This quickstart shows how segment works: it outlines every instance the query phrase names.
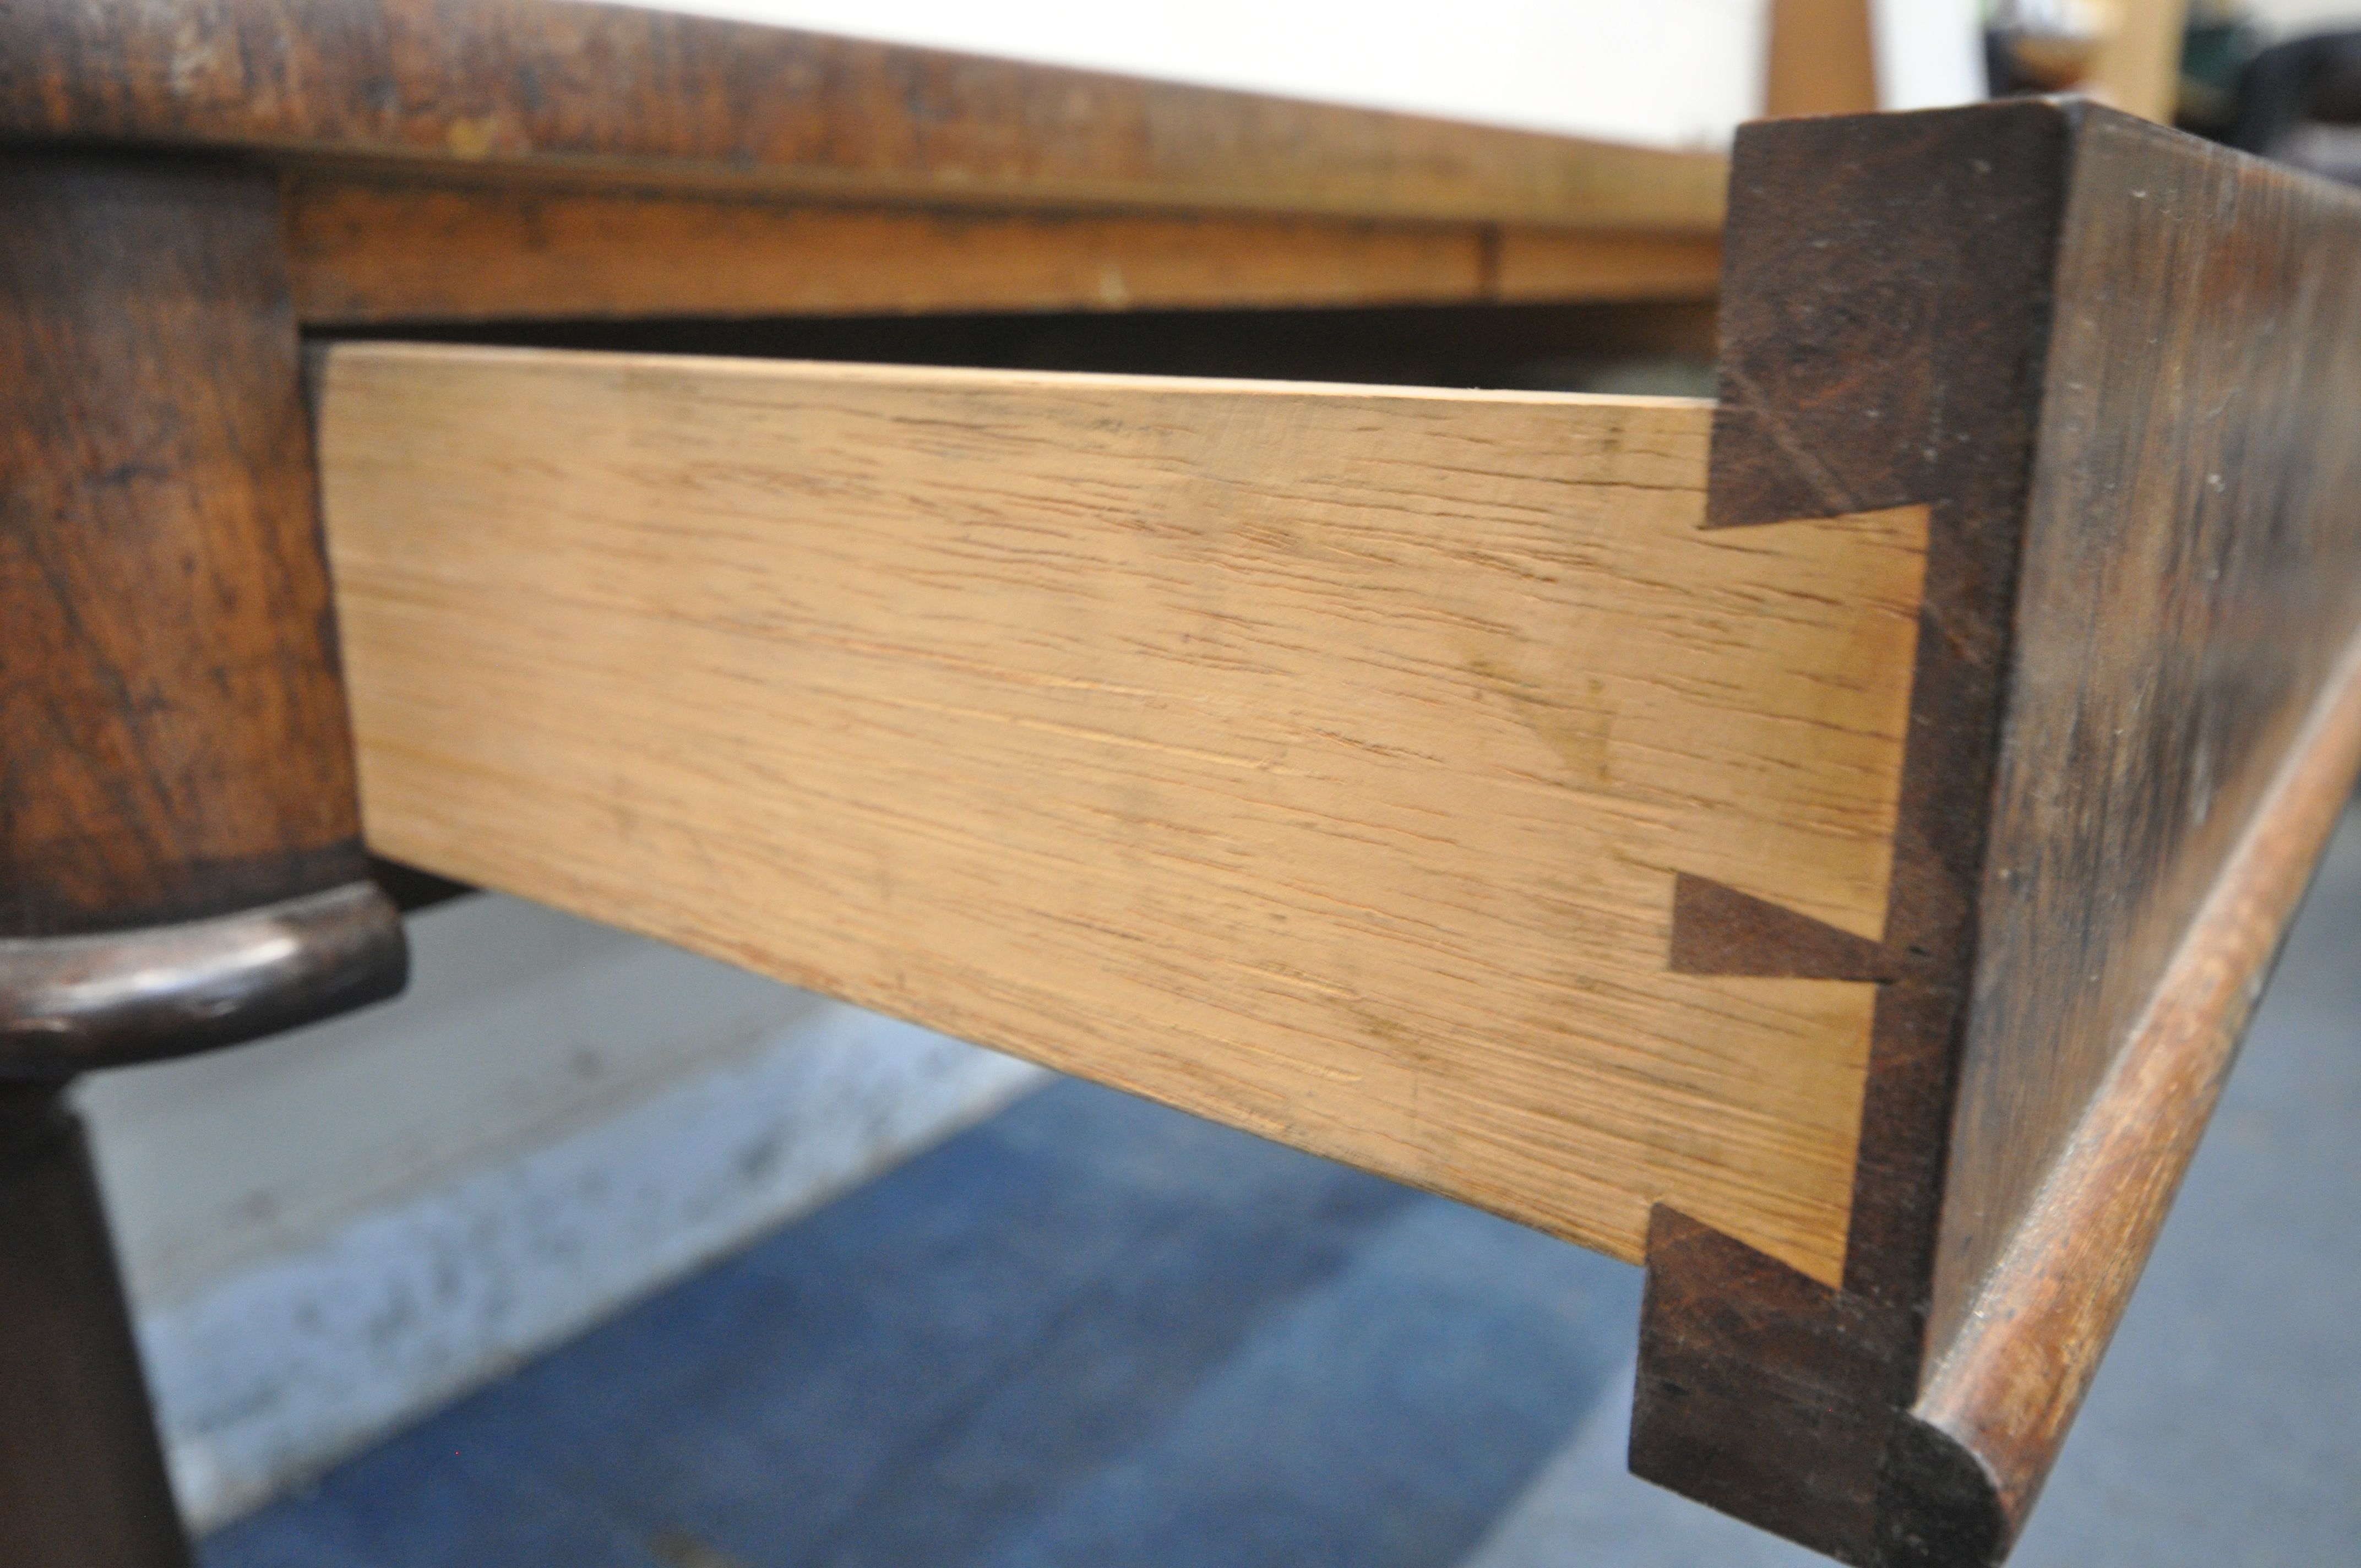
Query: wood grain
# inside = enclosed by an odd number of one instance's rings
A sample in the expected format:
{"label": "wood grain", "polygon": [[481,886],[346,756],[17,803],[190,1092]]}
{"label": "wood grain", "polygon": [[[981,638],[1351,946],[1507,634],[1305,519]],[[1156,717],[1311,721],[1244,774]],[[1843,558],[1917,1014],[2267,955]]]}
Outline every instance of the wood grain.
{"label": "wood grain", "polygon": [[2116,1055],[2361,619],[2361,448],[2348,413],[2361,397],[2361,195],[2123,116],[2097,112],[2078,123],[2018,594],[2015,664],[1980,903],[1974,1014],[1966,1038],[1933,1294],[1932,1343],[1946,1343]]}
{"label": "wood grain", "polygon": [[1671,1197],[1806,1272],[1832,1278],[1840,1257],[1873,986],[1844,981],[1674,974],[1667,958],[1674,881],[1683,872],[1768,895],[1856,935],[1881,929],[1925,521],[1911,509],[1727,534],[1701,530],[1706,407],[1696,403],[346,345],[328,359],[323,477],[374,848],[433,872],[555,903],[1394,1175],[1631,1257],[1652,1202]]}
{"label": "wood grain", "polygon": [[337,159],[560,169],[865,200],[886,199],[1262,211],[1711,234],[1719,223],[1723,159],[991,60],[620,6],[533,0],[202,0],[159,7],[23,0],[0,12],[0,134],[17,141],[50,138],[217,147]]}
{"label": "wood grain", "polygon": [[1217,214],[1126,214],[851,206],[474,181],[338,178],[315,172],[290,177],[287,194],[288,263],[297,312],[308,323],[345,325],[406,321],[1169,309],[1711,298],[1719,250],[1712,237]]}
{"label": "wood grain", "polygon": [[1929,1285],[1958,1055],[1971,994],[1979,882],[2008,669],[2016,561],[2031,480],[2071,125],[2052,106],[2029,103],[1993,110],[1774,122],[1741,130],[1732,234],[1708,515],[1716,526],[1747,530],[1783,520],[1916,503],[1930,508],[1930,551],[1885,948],[1911,960],[1879,997],[1878,1063],[1870,1086],[1846,1288],[1897,1310],[1877,1321],[1905,1327],[1893,1354],[1912,1361]]}
{"label": "wood grain", "polygon": [[296,334],[279,256],[280,214],[272,180],[231,165],[59,156],[7,159],[0,175],[0,624],[7,630],[0,658],[0,937],[49,937],[197,918],[324,889],[364,875],[348,735],[317,529],[310,432],[300,389]]}
{"label": "wood grain", "polygon": [[[1735,150],[1708,518],[1741,537],[1785,520],[1917,502],[1929,510],[1929,546],[1886,926],[1876,936],[1894,979],[1878,990],[1842,1288],[1833,1290],[1670,1205],[1652,1230],[1631,1457],[1635,1473],[1849,1563],[1878,1563],[1884,1473],[1895,1424],[1916,1392],[1960,1048],[1972,987],[1976,900],[2009,656],[2008,633],[2050,313],[2069,127],[2052,106],[2022,103],[1982,111],[1786,119],[1741,128]],[[1752,941],[1745,954],[1757,971],[1793,971]]]}

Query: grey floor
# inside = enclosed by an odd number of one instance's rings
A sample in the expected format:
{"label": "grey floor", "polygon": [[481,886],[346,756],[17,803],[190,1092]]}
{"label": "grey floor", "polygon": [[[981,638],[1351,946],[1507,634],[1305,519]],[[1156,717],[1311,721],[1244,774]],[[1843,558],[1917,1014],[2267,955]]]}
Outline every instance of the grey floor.
{"label": "grey floor", "polygon": [[[1757,1568],[1817,1561],[1623,1474],[1637,1272],[1439,1201],[1080,1083],[1061,1083],[475,1396],[203,1544],[205,1568],[403,1568],[500,1563],[653,1568],[946,1563],[1400,1568]],[[2361,1565],[2361,814],[2346,819],[2142,1287],[2016,1559],[2023,1568]]]}

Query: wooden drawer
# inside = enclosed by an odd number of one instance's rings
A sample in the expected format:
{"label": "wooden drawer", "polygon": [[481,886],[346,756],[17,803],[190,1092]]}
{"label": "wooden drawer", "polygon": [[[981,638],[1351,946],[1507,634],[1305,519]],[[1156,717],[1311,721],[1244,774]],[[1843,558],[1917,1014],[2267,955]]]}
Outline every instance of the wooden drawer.
{"label": "wooden drawer", "polygon": [[1634,1467],[1850,1560],[1983,1560],[2023,1519],[2207,1112],[2266,961],[2361,753],[2352,637],[2361,616],[2361,447],[2345,428],[2361,370],[2361,210],[2350,197],[2102,111],[2031,104],[1923,115],[1783,124],[1742,137],[1733,176],[1719,402],[346,343],[319,370],[323,492],[371,845],[428,870],[543,899],[1368,1167],[1651,1266]]}

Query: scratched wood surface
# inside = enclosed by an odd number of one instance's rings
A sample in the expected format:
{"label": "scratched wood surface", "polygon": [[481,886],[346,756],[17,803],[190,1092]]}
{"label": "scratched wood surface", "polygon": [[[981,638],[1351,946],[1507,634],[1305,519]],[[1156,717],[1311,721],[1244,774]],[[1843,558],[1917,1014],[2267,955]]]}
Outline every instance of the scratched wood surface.
{"label": "scratched wood surface", "polygon": [[1702,403],[347,345],[326,360],[323,477],[372,846],[407,861],[607,919],[1447,1192],[1628,1257],[1639,1253],[1650,1202],[1670,1198],[1820,1278],[1839,1266],[1873,985],[1855,981],[1675,974],[1668,948],[1675,877],[1702,877],[1864,937],[1881,930],[1925,533],[1917,509],[1721,533],[1701,529],[1708,408]]}
{"label": "scratched wood surface", "polygon": [[1933,1293],[1932,1343],[1962,1331],[1968,1305],[2138,1020],[2240,833],[2361,624],[2361,448],[2349,413],[2361,395],[2361,195],[2125,116],[2097,111],[2078,122],[2016,611],[2016,660],[1982,884],[1973,1017],[1967,1031]]}

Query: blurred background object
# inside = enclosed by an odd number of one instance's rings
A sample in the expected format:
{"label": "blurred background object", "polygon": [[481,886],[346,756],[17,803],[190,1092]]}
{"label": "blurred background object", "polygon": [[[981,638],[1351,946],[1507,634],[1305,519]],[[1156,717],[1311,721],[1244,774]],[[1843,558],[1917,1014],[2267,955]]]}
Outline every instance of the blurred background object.
{"label": "blurred background object", "polygon": [[2361,29],[2305,36],[2263,49],[2246,63],[2231,115],[2222,128],[2222,138],[2243,150],[2289,162],[2349,183],[2361,184]]}
{"label": "blurred background object", "polygon": [[1988,17],[1987,62],[1992,93],[2078,92],[2247,151],[2349,182],[2361,184],[2361,5],[2349,0],[1994,0]]}
{"label": "blurred background object", "polygon": [[1764,76],[1764,114],[1773,116],[1935,107],[1974,101],[1986,95],[1984,72],[1977,52],[1980,24],[1978,0],[1770,0]]}
{"label": "blurred background object", "polygon": [[1998,0],[1992,17],[1992,80],[1994,96],[2020,91],[2078,91],[2143,117],[2170,123],[2177,102],[2181,38],[2190,10],[2188,0]]}

